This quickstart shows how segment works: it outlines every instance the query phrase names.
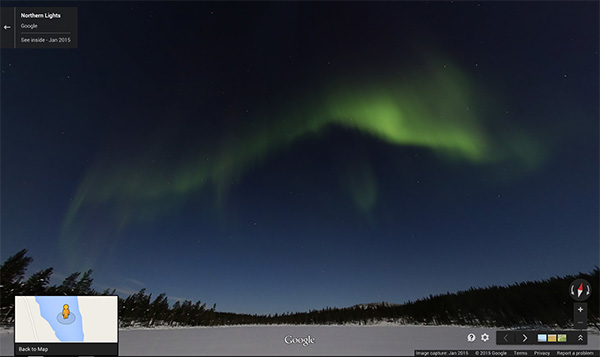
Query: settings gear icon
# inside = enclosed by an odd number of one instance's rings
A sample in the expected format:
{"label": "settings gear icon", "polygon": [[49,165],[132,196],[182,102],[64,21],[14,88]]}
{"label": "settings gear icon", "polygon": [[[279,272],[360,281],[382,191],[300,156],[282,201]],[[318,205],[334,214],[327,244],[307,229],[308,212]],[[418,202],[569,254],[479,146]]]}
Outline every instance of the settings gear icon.
{"label": "settings gear icon", "polygon": [[488,334],[487,333],[483,333],[481,336],[481,340],[484,342],[490,341],[489,340],[490,338]]}

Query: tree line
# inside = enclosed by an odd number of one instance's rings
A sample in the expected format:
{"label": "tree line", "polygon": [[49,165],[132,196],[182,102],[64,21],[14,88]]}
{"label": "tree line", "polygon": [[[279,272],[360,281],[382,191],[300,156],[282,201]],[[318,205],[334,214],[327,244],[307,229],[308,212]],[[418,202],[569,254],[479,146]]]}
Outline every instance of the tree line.
{"label": "tree line", "polygon": [[[119,323],[121,327],[134,326],[200,326],[262,324],[368,324],[383,321],[407,324],[456,325],[500,327],[538,326],[564,328],[573,327],[573,302],[568,293],[569,284],[579,277],[590,282],[593,294],[588,301],[588,322],[600,330],[599,295],[600,270],[597,266],[592,272],[501,286],[495,285],[426,297],[402,304],[379,303],[363,304],[344,308],[330,307],[306,312],[260,315],[216,311],[216,303],[209,308],[200,301],[194,303],[190,300],[176,301],[172,306],[164,292],[154,298],[143,289],[124,298],[119,297]],[[44,269],[25,279],[25,272],[32,260],[25,249],[7,259],[0,267],[0,324],[11,326],[14,322],[14,297],[20,295],[115,295],[115,290],[98,291],[92,288],[92,270],[70,274],[60,285],[48,285],[54,268]]]}
{"label": "tree line", "polygon": [[[33,259],[27,256],[27,250],[23,249],[3,262],[0,268],[0,325],[9,326],[14,325],[14,298],[19,295],[32,296],[74,296],[115,295],[116,290],[107,289],[102,291],[98,291],[92,288],[92,269],[85,272],[75,272],[65,278],[60,285],[50,285],[50,279],[53,273],[53,268],[48,268],[32,274],[29,278],[25,280],[25,272]],[[188,300],[182,302],[176,301],[171,307],[165,292],[152,299],[152,294],[147,294],[145,288],[124,298],[118,297],[119,321],[120,328],[134,325],[149,327],[163,325],[175,326],[188,325],[212,325],[216,323],[215,316],[216,303],[210,308],[199,301],[193,303]]]}

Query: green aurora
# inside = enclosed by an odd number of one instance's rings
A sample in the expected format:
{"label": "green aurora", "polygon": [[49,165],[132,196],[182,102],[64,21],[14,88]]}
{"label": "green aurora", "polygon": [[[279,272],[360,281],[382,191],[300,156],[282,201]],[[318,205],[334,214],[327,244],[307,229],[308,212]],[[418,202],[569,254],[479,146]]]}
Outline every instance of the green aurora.
{"label": "green aurora", "polygon": [[[204,150],[183,153],[184,160],[172,160],[158,164],[152,162],[152,156],[166,145],[155,141],[151,150],[141,144],[135,155],[125,155],[117,161],[97,160],[84,175],[66,215],[62,233],[62,246],[76,247],[82,229],[90,219],[85,211],[101,209],[110,212],[113,227],[123,228],[133,224],[141,224],[176,211],[191,197],[207,192],[214,192],[219,207],[232,184],[237,184],[250,169],[258,169],[274,152],[284,152],[291,145],[309,136],[327,135],[327,130],[336,126],[363,134],[391,145],[427,148],[444,161],[482,165],[508,161],[515,162],[527,172],[536,169],[543,161],[542,146],[514,124],[502,123],[504,130],[494,130],[494,123],[485,117],[477,99],[481,92],[459,68],[446,61],[444,65],[438,63],[429,65],[425,75],[408,77],[395,76],[366,80],[340,80],[295,101],[295,105],[280,105],[287,108],[274,110],[278,115],[257,115],[256,119],[211,138],[198,134]],[[367,213],[377,204],[377,179],[365,154],[358,153],[350,171],[346,170],[340,182],[343,189],[348,191],[358,210]]]}

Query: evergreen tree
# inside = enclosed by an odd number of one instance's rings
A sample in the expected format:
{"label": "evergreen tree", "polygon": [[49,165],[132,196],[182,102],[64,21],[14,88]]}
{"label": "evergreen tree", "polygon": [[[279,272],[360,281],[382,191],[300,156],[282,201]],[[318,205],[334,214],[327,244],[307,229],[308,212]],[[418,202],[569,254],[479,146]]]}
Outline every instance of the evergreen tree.
{"label": "evergreen tree", "polygon": [[100,294],[100,295],[107,296],[111,295],[115,295],[116,291],[116,289],[112,289],[112,291],[108,288],[106,289],[101,293]]}
{"label": "evergreen tree", "polygon": [[53,268],[48,268],[33,274],[23,285],[23,295],[30,295],[34,296],[39,295],[44,295],[47,291],[47,285],[49,284],[50,278],[53,272]]}
{"label": "evergreen tree", "polygon": [[148,324],[150,326],[152,326],[165,323],[169,316],[169,307],[168,300],[165,293],[161,293],[160,295],[155,298],[150,305],[149,316],[150,318]]}
{"label": "evergreen tree", "polygon": [[76,295],[77,282],[79,277],[82,274],[79,272],[75,272],[68,276],[63,280],[62,284],[55,289],[51,289],[53,294],[54,293],[57,295]]}
{"label": "evergreen tree", "polygon": [[178,323],[178,317],[180,313],[181,308],[181,304],[180,301],[176,301],[171,309],[170,314],[169,320],[169,324],[170,326],[177,325]]}
{"label": "evergreen tree", "polygon": [[91,288],[93,282],[93,278],[91,278],[91,275],[93,271],[91,269],[87,271],[86,271],[80,279],[75,285],[74,290],[75,295],[95,295],[95,291]]}
{"label": "evergreen tree", "polygon": [[0,322],[3,324],[9,324],[13,322],[14,318],[14,297],[17,295],[22,294],[23,280],[26,269],[33,259],[26,256],[27,250],[23,249],[14,255],[8,258],[0,267]]}

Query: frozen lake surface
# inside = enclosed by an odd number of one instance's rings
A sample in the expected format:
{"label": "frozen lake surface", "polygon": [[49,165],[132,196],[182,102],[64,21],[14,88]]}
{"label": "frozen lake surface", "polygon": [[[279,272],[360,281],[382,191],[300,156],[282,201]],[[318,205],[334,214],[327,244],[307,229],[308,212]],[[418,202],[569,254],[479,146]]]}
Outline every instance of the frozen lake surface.
{"label": "frozen lake surface", "polygon": [[[119,331],[120,351],[121,356],[160,355],[413,355],[415,349],[503,349],[495,344],[495,329],[451,326],[370,325],[366,326],[270,325],[272,326],[247,326],[174,328],[140,329],[127,329]],[[0,355],[13,355],[14,332],[10,330],[0,330]],[[589,333],[587,346],[569,346],[568,349],[600,349],[600,336],[596,333]],[[286,335],[305,339],[309,334],[312,340],[306,347],[299,344],[285,344]],[[467,342],[468,333],[474,333],[478,339],[471,343]],[[534,347],[538,349],[557,349],[556,345]],[[490,340],[485,342],[480,339],[483,333],[489,334]],[[528,347],[512,346],[517,349],[524,349]]]}

